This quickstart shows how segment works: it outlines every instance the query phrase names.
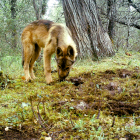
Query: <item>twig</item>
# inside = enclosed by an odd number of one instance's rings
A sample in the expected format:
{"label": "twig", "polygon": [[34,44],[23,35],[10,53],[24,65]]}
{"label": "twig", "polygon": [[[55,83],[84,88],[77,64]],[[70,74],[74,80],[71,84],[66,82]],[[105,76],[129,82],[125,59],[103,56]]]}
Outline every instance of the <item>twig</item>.
{"label": "twig", "polygon": [[109,107],[111,110],[112,111],[113,110],[109,103],[106,102]]}
{"label": "twig", "polygon": [[36,116],[33,108],[32,99],[31,100],[31,108],[35,119],[38,121],[37,116]]}
{"label": "twig", "polygon": [[[33,114],[33,115],[36,120],[41,126],[43,128],[47,131],[50,130],[53,124],[51,124],[48,126],[42,118],[39,111],[39,106],[40,102],[38,103],[37,108],[38,112],[37,110],[37,116],[36,116],[33,108],[32,99],[30,99],[31,103],[31,107]],[[47,125],[47,129],[46,127]],[[45,125],[44,126],[44,124],[45,124]]]}
{"label": "twig", "polygon": [[98,114],[97,119],[99,119],[100,113],[100,108]]}
{"label": "twig", "polygon": [[45,108],[44,101],[42,102],[43,104],[43,109],[46,117],[46,112]]}
{"label": "twig", "polygon": [[[37,115],[38,115],[38,121],[39,123],[42,127],[45,128],[45,126],[42,124],[45,123],[41,116],[39,111],[39,104],[41,103],[39,102],[37,106],[37,110],[38,110]],[[42,122],[43,122],[43,123]]]}
{"label": "twig", "polygon": [[[38,109],[37,115],[38,113],[38,118],[40,125],[44,128],[46,127],[42,124],[45,124],[45,123],[40,114],[39,109],[39,107],[40,101],[37,106],[37,111]],[[43,122],[44,123],[42,123],[42,122]],[[47,126],[48,128],[48,125]]]}
{"label": "twig", "polygon": [[115,123],[115,117],[114,115],[113,120],[111,127],[113,127]]}
{"label": "twig", "polygon": [[62,12],[58,19],[55,21],[58,22],[60,18],[61,18],[64,13],[65,12]]}
{"label": "twig", "polygon": [[[40,101],[37,106],[38,113],[37,111],[38,119],[39,124],[43,127],[41,128],[43,128],[47,131],[50,130],[53,124],[47,125],[41,116],[39,109],[39,107]],[[45,110],[45,105],[44,107],[44,112]],[[46,129],[46,127],[47,127],[47,128]]]}
{"label": "twig", "polygon": [[98,114],[97,119],[99,119],[100,113],[101,103],[101,99],[99,97],[99,103],[98,110],[99,110]]}

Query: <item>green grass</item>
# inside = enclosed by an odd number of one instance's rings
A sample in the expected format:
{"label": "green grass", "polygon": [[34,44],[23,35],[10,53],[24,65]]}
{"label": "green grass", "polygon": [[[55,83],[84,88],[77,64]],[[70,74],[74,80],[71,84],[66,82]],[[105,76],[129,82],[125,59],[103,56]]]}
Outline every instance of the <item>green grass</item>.
{"label": "green grass", "polygon": [[[136,139],[140,139],[139,135],[140,129],[140,120],[139,116],[140,112],[140,108],[136,109],[134,107],[134,113],[128,113],[126,108],[121,115],[121,107],[118,114],[116,110],[113,110],[113,104],[122,103],[129,106],[137,106],[138,100],[140,100],[140,53],[136,52],[130,52],[133,56],[128,56],[123,52],[118,52],[115,56],[107,58],[94,62],[89,58],[82,60],[77,60],[72,69],[66,81],[59,83],[57,73],[53,73],[52,75],[54,82],[50,85],[46,84],[43,72],[43,62],[39,63],[36,63],[35,74],[38,78],[34,81],[27,83],[24,82],[22,78],[23,74],[23,69],[21,65],[21,56],[13,57],[6,57],[2,58],[2,70],[5,75],[9,75],[9,77],[4,76],[6,80],[5,87],[1,92],[0,97],[0,126],[4,127],[9,126],[15,127],[20,130],[20,126],[26,126],[28,134],[35,130],[35,136],[43,139],[51,134],[59,139],[65,138],[66,139],[106,139],[116,139],[126,137],[129,135]],[[125,69],[132,73],[131,76],[124,78],[119,77],[119,71]],[[69,79],[74,77],[82,79],[83,83],[76,87]],[[116,85],[112,91],[107,89],[110,83],[115,83]],[[55,60],[52,60],[52,70],[56,70],[56,64]],[[115,74],[107,74],[106,70],[109,70]],[[42,119],[40,122],[39,114]],[[121,91],[117,90],[121,87]],[[112,127],[113,121],[114,119],[114,124]],[[82,107],[81,104],[85,104]],[[80,105],[81,109],[78,108]],[[25,131],[21,129],[20,131]]]}

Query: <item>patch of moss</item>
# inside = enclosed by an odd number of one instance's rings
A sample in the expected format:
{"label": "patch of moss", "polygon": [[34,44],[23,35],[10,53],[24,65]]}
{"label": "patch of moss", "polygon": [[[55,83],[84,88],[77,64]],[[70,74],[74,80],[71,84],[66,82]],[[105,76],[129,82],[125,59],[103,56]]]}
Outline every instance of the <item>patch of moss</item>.
{"label": "patch of moss", "polygon": [[[17,130],[20,129],[24,134],[25,130],[27,134],[34,134],[38,138],[44,139],[47,134],[53,138],[64,139],[102,139],[118,139],[122,137],[127,138],[129,137],[139,139],[138,130],[140,125],[139,120],[140,108],[139,104],[140,96],[140,85],[139,74],[140,70],[139,65],[140,58],[138,54],[134,54],[130,57],[119,53],[111,58],[106,58],[98,62],[94,62],[89,59],[76,62],[69,75],[65,80],[67,81],[59,82],[57,73],[52,73],[53,80],[52,84],[48,85],[45,82],[43,71],[43,65],[41,64],[36,67],[35,74],[38,78],[31,82],[27,83],[19,76],[15,77],[15,81],[12,83],[8,83],[5,89],[1,91],[0,100],[0,124],[5,128],[4,124]],[[128,125],[131,126],[128,135]],[[132,119],[132,123],[129,121]]]}

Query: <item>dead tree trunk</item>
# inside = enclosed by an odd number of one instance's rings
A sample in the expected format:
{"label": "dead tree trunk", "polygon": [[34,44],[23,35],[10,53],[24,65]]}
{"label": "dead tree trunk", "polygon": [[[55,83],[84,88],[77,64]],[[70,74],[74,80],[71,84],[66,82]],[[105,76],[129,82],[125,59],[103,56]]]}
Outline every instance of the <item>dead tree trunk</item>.
{"label": "dead tree trunk", "polygon": [[75,41],[77,45],[77,50],[78,48],[79,55],[83,57],[83,56],[92,55],[94,59],[95,57],[97,60],[99,56],[110,56],[114,55],[114,52],[111,41],[108,34],[104,30],[102,26],[99,18],[95,0],[63,0],[63,6],[66,23],[72,32],[73,38]]}

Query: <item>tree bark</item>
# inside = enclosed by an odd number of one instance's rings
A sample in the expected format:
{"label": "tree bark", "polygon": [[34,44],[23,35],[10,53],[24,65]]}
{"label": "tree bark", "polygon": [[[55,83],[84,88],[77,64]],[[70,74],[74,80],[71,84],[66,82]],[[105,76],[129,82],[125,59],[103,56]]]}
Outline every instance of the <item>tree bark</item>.
{"label": "tree bark", "polygon": [[42,9],[41,14],[44,15],[45,15],[47,6],[47,0],[43,0],[42,7]]}
{"label": "tree bark", "polygon": [[136,11],[140,13],[140,9],[137,5],[132,2],[132,0],[128,0],[129,4],[134,8],[136,9]]}
{"label": "tree bark", "polygon": [[16,4],[17,0],[12,0],[10,1],[11,9],[11,13],[12,23],[11,21],[12,25],[12,47],[15,48],[16,48],[17,44],[17,37],[16,24],[16,20],[15,22],[16,18]]}
{"label": "tree bark", "polygon": [[41,17],[42,7],[42,0],[39,0],[39,1],[39,4],[35,3],[37,2],[38,2],[38,1],[34,0],[33,1],[33,5],[35,12],[36,18],[37,20],[41,19],[42,15]]}
{"label": "tree bark", "polygon": [[33,6],[35,11],[36,19],[38,20],[42,18],[42,15],[44,15],[46,11],[47,3],[48,0],[33,0]]}
{"label": "tree bark", "polygon": [[[120,24],[128,26],[128,23],[125,21],[117,20],[117,19],[114,21]],[[140,25],[133,23],[129,23],[129,26],[136,28],[140,30]]]}
{"label": "tree bark", "polygon": [[116,5],[115,7],[116,3],[116,0],[108,0],[107,3],[107,16],[109,17],[108,32],[109,35],[111,40],[113,40],[115,35],[115,25],[116,11]]}
{"label": "tree bark", "polygon": [[94,57],[92,58],[98,59],[100,55],[101,56],[110,56],[114,55],[114,52],[111,41],[108,34],[104,30],[102,26],[99,18],[95,0],[63,0],[63,6],[66,23],[68,27],[69,27],[71,31],[76,44],[77,44],[77,48],[80,56],[84,56],[91,55]]}

